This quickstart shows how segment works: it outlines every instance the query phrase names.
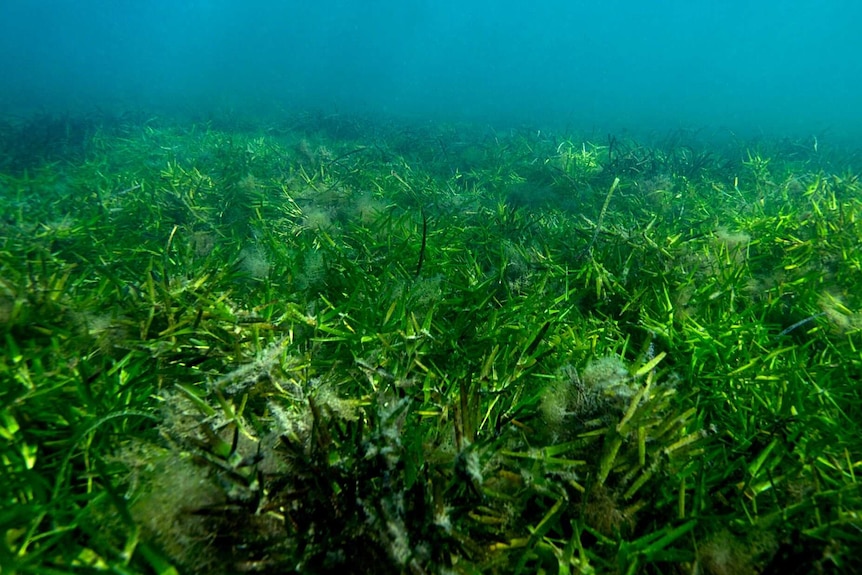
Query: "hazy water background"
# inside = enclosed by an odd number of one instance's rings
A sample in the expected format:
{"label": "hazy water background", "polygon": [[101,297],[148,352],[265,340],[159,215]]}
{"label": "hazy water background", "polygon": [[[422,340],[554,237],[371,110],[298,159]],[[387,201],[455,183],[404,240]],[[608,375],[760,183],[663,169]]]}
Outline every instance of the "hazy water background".
{"label": "hazy water background", "polygon": [[582,130],[669,130],[683,127],[803,136],[826,133],[856,138],[862,131],[862,4],[852,0],[723,1],[665,0],[542,1],[444,0],[302,0],[0,0],[0,105],[5,113],[141,109],[155,113],[268,115],[301,110],[554,127]]}

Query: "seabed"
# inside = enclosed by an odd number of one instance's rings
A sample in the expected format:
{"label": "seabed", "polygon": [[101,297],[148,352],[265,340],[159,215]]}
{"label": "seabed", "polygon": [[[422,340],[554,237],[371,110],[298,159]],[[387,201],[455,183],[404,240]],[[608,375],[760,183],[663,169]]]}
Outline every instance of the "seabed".
{"label": "seabed", "polygon": [[764,574],[862,573],[862,493],[856,475],[862,465],[862,191],[859,153],[791,139],[706,143],[682,131],[644,143],[627,138],[297,114],[275,123],[183,122],[143,117],[39,117],[0,123],[0,573],[7,574],[113,573],[130,574],[337,573]]}

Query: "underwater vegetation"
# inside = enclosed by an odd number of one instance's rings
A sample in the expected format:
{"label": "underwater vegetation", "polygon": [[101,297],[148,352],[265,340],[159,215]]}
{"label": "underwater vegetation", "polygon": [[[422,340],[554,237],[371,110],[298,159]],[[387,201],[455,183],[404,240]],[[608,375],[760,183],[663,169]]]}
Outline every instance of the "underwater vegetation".
{"label": "underwater vegetation", "polygon": [[385,124],[351,118],[302,116],[274,126],[185,124],[156,119],[56,119],[38,129],[24,122],[0,124],[1,150],[26,145],[2,164],[0,186],[0,573],[70,573],[549,573],[694,573],[707,575],[862,572],[862,492],[856,475],[862,465],[862,191],[852,155],[780,140],[706,146],[677,135],[656,143],[465,127]]}

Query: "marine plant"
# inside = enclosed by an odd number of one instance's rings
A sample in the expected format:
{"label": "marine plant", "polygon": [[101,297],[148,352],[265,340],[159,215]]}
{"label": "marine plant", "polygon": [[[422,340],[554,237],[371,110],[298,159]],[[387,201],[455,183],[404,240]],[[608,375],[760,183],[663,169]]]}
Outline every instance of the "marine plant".
{"label": "marine plant", "polygon": [[[104,120],[68,158],[55,148],[5,167],[0,177],[0,530],[2,573],[330,573],[754,573],[849,572],[858,571],[862,501],[857,475],[862,460],[860,379],[861,187],[851,165],[833,171],[823,149],[806,163],[762,144],[697,149],[672,138],[654,145],[611,139],[608,146],[592,145],[572,134],[485,131],[470,127],[396,126],[302,116],[278,129]],[[4,124],[4,147],[19,130]],[[524,200],[533,189],[543,201]]]}

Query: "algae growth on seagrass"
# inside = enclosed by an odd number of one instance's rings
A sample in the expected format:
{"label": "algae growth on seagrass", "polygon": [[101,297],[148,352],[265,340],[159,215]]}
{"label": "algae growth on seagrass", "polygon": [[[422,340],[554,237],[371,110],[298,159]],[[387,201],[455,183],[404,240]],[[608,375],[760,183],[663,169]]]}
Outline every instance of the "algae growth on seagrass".
{"label": "algae growth on seagrass", "polygon": [[860,387],[862,308],[862,189],[849,152],[795,141],[709,143],[680,132],[652,142],[569,134],[463,126],[387,124],[346,117],[297,116],[277,125],[213,125],[127,118],[45,118],[4,124],[0,184],[0,399],[2,465],[0,565],[11,573],[121,572],[126,573],[787,573],[860,570]]}

